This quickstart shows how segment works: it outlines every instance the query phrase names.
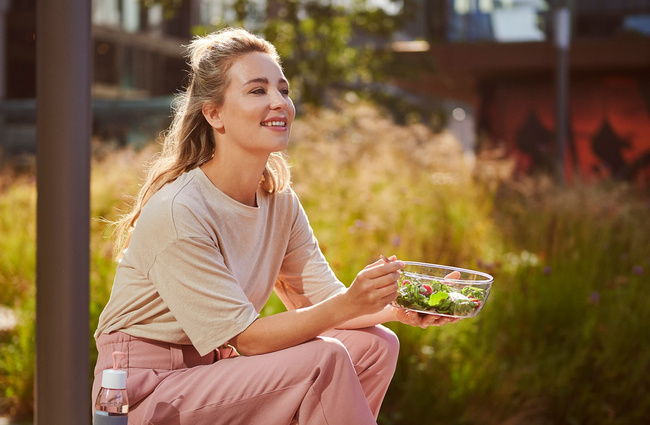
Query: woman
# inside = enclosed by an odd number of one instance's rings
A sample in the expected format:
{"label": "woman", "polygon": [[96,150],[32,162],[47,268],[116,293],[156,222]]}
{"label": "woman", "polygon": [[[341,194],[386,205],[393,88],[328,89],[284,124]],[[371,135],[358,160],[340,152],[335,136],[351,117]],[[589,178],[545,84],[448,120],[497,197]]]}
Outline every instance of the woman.
{"label": "woman", "polygon": [[[189,45],[191,72],[187,92],[181,97],[161,155],[154,164],[130,214],[121,221],[121,234],[128,235],[116,274],[111,297],[101,315],[95,336],[99,352],[92,397],[98,394],[102,370],[111,367],[114,350],[128,354],[121,366],[128,370],[129,424],[290,424],[374,424],[395,368],[398,351],[397,336],[379,324],[395,320],[423,327],[444,324],[447,319],[430,315],[425,319],[388,306],[396,298],[398,271],[404,264],[395,258],[367,265],[347,288],[337,280],[321,253],[297,196],[289,186],[289,169],[280,153],[287,145],[295,111],[277,54],[272,44],[241,29],[228,29],[196,39]],[[274,289],[288,310],[265,318],[258,315]]]}

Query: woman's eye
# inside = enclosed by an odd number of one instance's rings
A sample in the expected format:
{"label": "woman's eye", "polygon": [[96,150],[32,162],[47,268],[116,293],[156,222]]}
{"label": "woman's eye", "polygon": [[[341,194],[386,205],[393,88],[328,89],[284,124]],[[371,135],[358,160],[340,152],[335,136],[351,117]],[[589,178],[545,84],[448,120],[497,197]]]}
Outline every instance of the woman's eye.
{"label": "woman's eye", "polygon": [[253,90],[250,92],[253,94],[265,94],[265,90],[262,88],[258,88]]}
{"label": "woman's eye", "polygon": [[290,89],[288,88],[284,88],[279,91],[285,95],[289,95],[290,93]]}

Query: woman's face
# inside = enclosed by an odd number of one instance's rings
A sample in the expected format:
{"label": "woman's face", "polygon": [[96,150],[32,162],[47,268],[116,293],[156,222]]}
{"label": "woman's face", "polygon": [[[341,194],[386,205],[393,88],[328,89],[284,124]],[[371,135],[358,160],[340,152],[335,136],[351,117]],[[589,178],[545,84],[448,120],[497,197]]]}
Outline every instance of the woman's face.
{"label": "woman's face", "polygon": [[268,54],[257,52],[245,54],[235,62],[229,71],[229,84],[225,93],[224,104],[215,110],[216,117],[212,120],[207,116],[208,120],[218,133],[218,146],[222,146],[222,139],[229,141],[227,146],[250,153],[264,155],[285,149],[288,143],[291,125],[295,115],[295,108],[289,96],[289,85],[279,65]]}

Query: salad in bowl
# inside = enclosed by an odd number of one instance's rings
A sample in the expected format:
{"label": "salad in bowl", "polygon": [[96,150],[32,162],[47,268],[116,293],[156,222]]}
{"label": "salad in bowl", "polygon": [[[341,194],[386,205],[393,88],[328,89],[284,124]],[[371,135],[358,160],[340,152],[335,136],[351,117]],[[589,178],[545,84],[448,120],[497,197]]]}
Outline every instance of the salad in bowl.
{"label": "salad in bowl", "polygon": [[493,277],[486,273],[455,267],[406,261],[405,266],[400,272],[398,298],[392,303],[395,307],[413,310],[423,313],[452,317],[466,318],[476,316],[484,306],[487,301],[493,281]]}

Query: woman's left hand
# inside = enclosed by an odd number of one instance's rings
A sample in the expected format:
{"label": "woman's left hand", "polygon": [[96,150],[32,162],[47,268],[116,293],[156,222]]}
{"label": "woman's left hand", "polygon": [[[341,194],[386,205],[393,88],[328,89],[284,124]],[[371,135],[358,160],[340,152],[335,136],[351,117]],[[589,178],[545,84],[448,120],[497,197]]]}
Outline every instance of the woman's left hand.
{"label": "woman's left hand", "polygon": [[408,325],[415,326],[425,329],[430,326],[442,326],[449,323],[454,323],[460,320],[460,318],[455,318],[433,314],[419,313],[415,311],[392,307],[397,321]]}

